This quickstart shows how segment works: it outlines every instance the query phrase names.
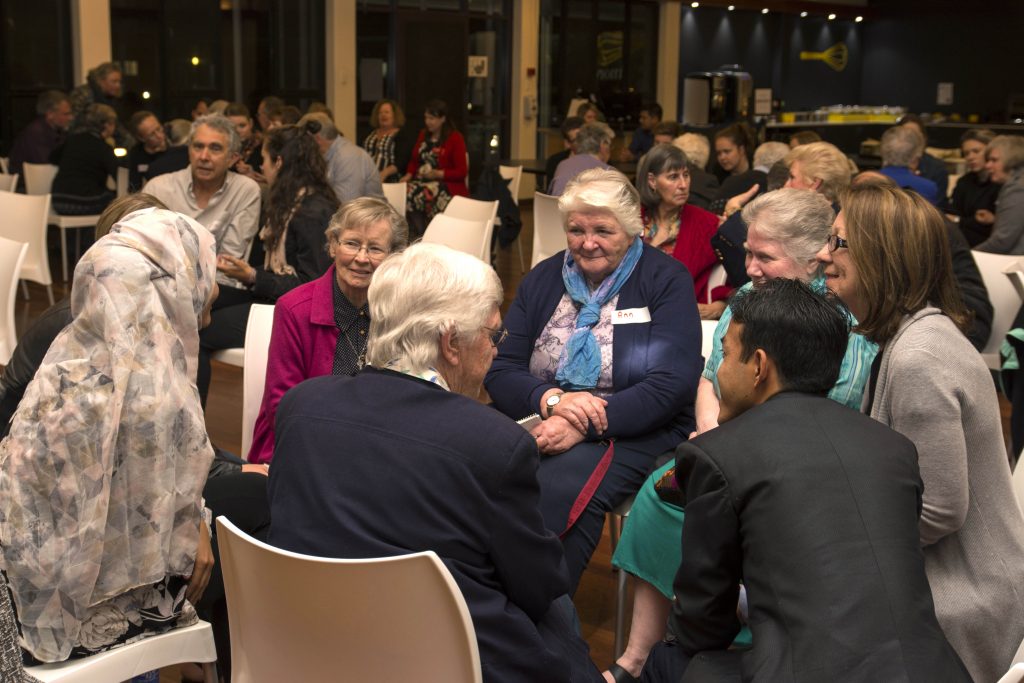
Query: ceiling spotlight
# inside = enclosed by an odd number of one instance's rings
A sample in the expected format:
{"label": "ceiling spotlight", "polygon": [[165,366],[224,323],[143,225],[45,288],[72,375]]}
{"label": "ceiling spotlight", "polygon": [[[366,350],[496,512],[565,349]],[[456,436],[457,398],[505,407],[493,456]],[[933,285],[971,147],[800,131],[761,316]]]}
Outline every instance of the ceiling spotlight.
{"label": "ceiling spotlight", "polygon": [[855,18],[855,22],[858,23],[862,22],[863,21],[863,17],[862,16],[858,16]]}
{"label": "ceiling spotlight", "polygon": [[691,7],[695,9],[699,7],[699,2],[692,2],[691,5]]}
{"label": "ceiling spotlight", "polygon": [[727,11],[734,11],[735,9],[735,5],[729,5],[727,9],[729,10]]}
{"label": "ceiling spotlight", "polygon": [[808,12],[807,11],[802,11],[800,14],[801,19],[802,18],[806,18],[808,16]]}
{"label": "ceiling spotlight", "polygon": [[836,18],[836,14],[832,13],[830,13],[827,18],[828,18],[829,21],[835,20]]}
{"label": "ceiling spotlight", "polygon": [[763,8],[761,12],[763,14],[768,14],[769,10],[768,8]]}
{"label": "ceiling spotlight", "polygon": [[151,93],[147,90],[148,91],[143,91],[142,96],[142,98],[147,100],[151,98]]}

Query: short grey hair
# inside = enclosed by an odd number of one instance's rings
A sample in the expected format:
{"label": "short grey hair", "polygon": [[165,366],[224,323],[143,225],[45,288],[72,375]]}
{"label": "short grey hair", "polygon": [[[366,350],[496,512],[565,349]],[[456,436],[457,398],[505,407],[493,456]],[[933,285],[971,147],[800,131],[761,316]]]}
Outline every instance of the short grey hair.
{"label": "short grey hair", "polygon": [[[302,116],[297,125],[316,136],[328,141],[332,141],[338,137],[339,131],[329,116],[322,112],[313,112]],[[313,122],[319,125],[319,129],[315,133],[309,130],[308,123]]]}
{"label": "short grey hair", "polygon": [[828,239],[835,214],[828,199],[819,193],[793,188],[784,188],[763,194],[746,205],[742,211],[742,219],[748,226],[748,230],[755,227],[763,238],[777,242],[788,256],[796,262],[803,264],[814,261],[818,252]]}
{"label": "short grey hair", "polygon": [[674,139],[672,144],[681,149],[692,164],[699,169],[705,170],[710,156],[710,143],[707,137],[703,134],[688,132],[679,136]]}
{"label": "short grey hair", "polygon": [[57,90],[47,90],[40,94],[37,99],[36,108],[36,114],[42,116],[55,109],[63,102],[70,101],[68,95],[61,91]]}
{"label": "short grey hair", "polygon": [[884,166],[909,167],[922,156],[925,144],[924,140],[915,127],[900,125],[887,129],[881,139],[881,155]]}
{"label": "short grey hair", "polygon": [[642,232],[643,226],[640,215],[640,198],[637,190],[621,172],[613,169],[596,168],[583,171],[568,183],[559,200],[559,207],[563,220],[563,229],[568,229],[568,215],[573,212],[602,212],[610,214],[629,236],[634,237]]}
{"label": "short grey hair", "polygon": [[769,141],[758,146],[754,152],[753,159],[753,167],[761,169],[770,169],[775,163],[784,159],[790,153],[790,146],[784,143],[773,141]]}
{"label": "short grey hair", "polygon": [[654,144],[641,160],[637,172],[637,188],[641,204],[651,210],[657,207],[662,201],[659,193],[650,187],[648,180],[648,174],[659,175],[663,173],[685,169],[689,161],[684,152],[673,144]]}
{"label": "short grey hair", "polygon": [[598,154],[602,143],[607,142],[609,145],[615,136],[614,131],[605,123],[596,121],[588,124],[584,124],[579,130],[574,145],[577,154],[590,154],[594,155]]}
{"label": "short grey hair", "polygon": [[342,205],[332,217],[326,230],[327,248],[339,242],[342,234],[346,230],[371,225],[383,221],[387,222],[390,230],[389,251],[396,252],[406,247],[408,243],[408,225],[406,219],[402,216],[385,200],[374,197],[363,197],[349,201]]}
{"label": "short grey hair", "polygon": [[188,144],[191,145],[197,131],[200,126],[206,126],[214,130],[227,136],[229,152],[235,154],[240,152],[241,142],[234,123],[224,116],[220,114],[208,114],[198,118],[192,123],[188,139]]}
{"label": "short grey hair", "polygon": [[413,372],[422,372],[438,364],[440,337],[449,330],[466,341],[480,333],[494,311],[498,309],[503,300],[502,286],[494,269],[475,257],[438,244],[420,242],[386,259],[375,271],[368,292],[370,327],[367,348],[367,362],[374,367],[383,367],[390,361],[401,358],[410,365]]}
{"label": "short grey hair", "polygon": [[1015,170],[1024,166],[1024,137],[1016,135],[998,135],[991,140],[986,147],[985,154],[987,160],[990,151],[994,149],[999,149],[1002,153],[1002,160],[1005,171],[1009,172]]}

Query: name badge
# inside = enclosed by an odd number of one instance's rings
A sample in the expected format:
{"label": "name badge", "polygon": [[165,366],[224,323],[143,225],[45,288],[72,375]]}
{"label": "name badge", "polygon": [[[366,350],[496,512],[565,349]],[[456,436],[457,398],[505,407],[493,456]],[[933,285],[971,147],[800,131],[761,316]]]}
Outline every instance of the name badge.
{"label": "name badge", "polygon": [[612,315],[612,325],[624,324],[647,323],[651,321],[649,310],[647,307],[618,310],[614,311]]}

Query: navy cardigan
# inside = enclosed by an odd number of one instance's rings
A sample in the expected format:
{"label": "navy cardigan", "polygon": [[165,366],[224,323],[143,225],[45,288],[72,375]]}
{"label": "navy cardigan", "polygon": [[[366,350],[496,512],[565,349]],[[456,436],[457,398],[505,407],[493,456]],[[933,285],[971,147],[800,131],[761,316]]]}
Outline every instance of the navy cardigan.
{"label": "navy cardigan", "polygon": [[[683,264],[646,244],[634,271],[619,292],[617,310],[648,308],[651,322],[613,325],[613,393],[607,404],[608,429],[603,435],[589,434],[588,440],[641,436],[668,427],[682,442],[694,428],[694,405],[696,390],[703,364],[701,353],[701,326],[691,277]],[[485,381],[486,389],[497,407],[510,418],[517,419],[538,412],[541,395],[555,386],[529,374],[529,362],[537,339],[550,319],[565,291],[561,273],[564,252],[560,252],[537,265],[522,281],[505,319],[509,337],[500,347]]]}

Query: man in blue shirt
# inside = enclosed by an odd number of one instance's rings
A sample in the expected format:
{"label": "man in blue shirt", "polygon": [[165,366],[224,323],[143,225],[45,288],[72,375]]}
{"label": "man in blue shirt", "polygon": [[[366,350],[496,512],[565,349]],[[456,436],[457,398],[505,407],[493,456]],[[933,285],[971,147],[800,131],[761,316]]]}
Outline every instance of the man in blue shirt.
{"label": "man in blue shirt", "polygon": [[654,144],[653,128],[662,120],[662,107],[656,102],[643,104],[639,114],[639,122],[640,126],[634,133],[629,148],[629,159],[638,159],[646,153]]}
{"label": "man in blue shirt", "polygon": [[881,153],[883,164],[880,172],[895,181],[901,188],[914,190],[934,205],[939,203],[939,195],[936,183],[917,174],[917,168],[924,150],[924,140],[913,126],[895,126],[884,133],[881,140]]}

